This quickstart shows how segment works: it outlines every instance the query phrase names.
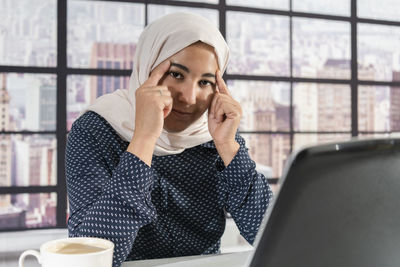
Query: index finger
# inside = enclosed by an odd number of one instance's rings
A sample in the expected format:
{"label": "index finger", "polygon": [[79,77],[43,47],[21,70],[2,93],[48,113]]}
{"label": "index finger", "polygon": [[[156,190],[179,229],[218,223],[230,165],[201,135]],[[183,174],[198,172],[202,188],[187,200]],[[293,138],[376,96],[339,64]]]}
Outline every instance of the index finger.
{"label": "index finger", "polygon": [[168,70],[170,66],[170,62],[168,59],[160,64],[155,68],[151,71],[149,78],[145,81],[143,85],[148,86],[157,86],[159,82],[164,75]]}
{"label": "index finger", "polygon": [[220,70],[217,70],[216,76],[216,80],[218,88],[220,93],[225,94],[231,96],[231,95],[227,87],[225,82],[222,78]]}

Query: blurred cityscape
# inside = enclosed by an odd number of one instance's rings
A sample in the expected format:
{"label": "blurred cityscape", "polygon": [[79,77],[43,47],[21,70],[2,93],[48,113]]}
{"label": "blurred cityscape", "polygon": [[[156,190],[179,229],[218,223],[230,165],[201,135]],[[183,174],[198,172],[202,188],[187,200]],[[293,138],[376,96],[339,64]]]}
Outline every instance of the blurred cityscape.
{"label": "blurred cityscape", "polygon": [[[56,185],[56,140],[53,135],[0,134],[0,186],[35,186]],[[13,132],[24,129],[36,131],[45,130],[54,130],[55,120],[55,85],[46,84],[46,80],[30,77],[29,87],[22,88],[26,93],[25,103],[14,103],[13,107],[10,104],[13,97],[8,88],[8,84],[13,84],[10,89],[20,90],[18,83],[7,83],[7,75],[3,73],[0,77],[0,131]],[[54,194],[19,194],[11,195],[0,195],[0,229],[48,226],[55,226],[56,210],[56,200]]]}
{"label": "blurred cityscape", "polygon": [[0,65],[44,66],[55,67],[57,63],[56,62],[56,0],[23,0],[19,1],[7,0],[0,0],[0,17],[2,18],[0,22]]}
{"label": "blurred cityscape", "polygon": [[[347,139],[351,137],[351,93],[349,85],[314,83],[294,83],[292,93],[290,83],[229,80],[228,85],[234,97],[241,103],[244,115],[240,125],[240,131],[265,131],[271,134],[243,134],[252,157],[262,169],[269,169],[267,177],[276,178],[281,176],[283,167],[291,151],[304,145]],[[284,16],[255,14],[227,11],[226,39],[231,49],[231,59],[227,70],[229,74],[267,75],[288,77],[291,73],[296,77],[340,79],[348,80],[351,76],[350,24],[346,22],[293,18],[293,70],[290,69],[289,18]],[[144,4],[114,3],[90,1],[68,1],[68,42],[67,46],[68,66],[75,68],[131,69],[137,41],[144,27],[145,13]],[[0,65],[41,66],[56,66],[56,0],[26,0],[22,1],[2,0],[0,4],[0,14],[5,20],[0,21]],[[56,75],[22,74],[0,74],[0,126],[3,131],[56,131]],[[56,140],[54,135],[2,134],[0,140],[0,186],[56,185]],[[358,77],[362,80],[400,81],[400,27],[362,24],[358,28]],[[371,132],[382,131],[387,132],[400,131],[400,87],[374,86],[358,86],[358,127],[360,131]],[[38,227],[55,225],[56,193],[48,194],[30,194],[0,195],[0,229],[11,227]],[[121,88],[127,88],[129,77],[105,76],[69,75],[67,81],[67,130],[88,105],[99,96]],[[149,4],[149,21],[170,12],[182,9],[197,12],[218,24],[217,12],[213,10],[169,7]],[[295,131],[292,148],[290,140],[291,128]],[[290,120],[291,103],[293,111],[292,127]],[[325,132],[321,133],[304,133],[300,132]]]}

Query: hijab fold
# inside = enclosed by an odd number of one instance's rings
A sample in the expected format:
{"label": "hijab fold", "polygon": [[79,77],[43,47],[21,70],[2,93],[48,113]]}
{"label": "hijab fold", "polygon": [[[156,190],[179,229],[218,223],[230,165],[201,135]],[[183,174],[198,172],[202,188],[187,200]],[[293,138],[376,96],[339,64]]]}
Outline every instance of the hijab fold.
{"label": "hijab fold", "polygon": [[[153,22],[146,27],[140,36],[137,46],[134,59],[134,65],[129,82],[129,89],[119,89],[112,93],[104,95],[96,99],[92,105],[90,105],[86,111],[93,111],[104,117],[116,131],[123,140],[130,142],[134,133],[135,119],[135,91],[148,79],[150,72],[162,62],[186,47],[199,41],[207,44],[213,47],[215,51],[221,73],[225,72],[229,56],[229,49],[223,37],[217,28],[208,20],[198,15],[182,12],[167,15]],[[207,111],[201,117],[184,130],[179,132],[169,132],[163,129],[161,134],[156,143],[154,155],[159,156],[181,153],[186,149],[213,140],[208,130],[208,124]]]}

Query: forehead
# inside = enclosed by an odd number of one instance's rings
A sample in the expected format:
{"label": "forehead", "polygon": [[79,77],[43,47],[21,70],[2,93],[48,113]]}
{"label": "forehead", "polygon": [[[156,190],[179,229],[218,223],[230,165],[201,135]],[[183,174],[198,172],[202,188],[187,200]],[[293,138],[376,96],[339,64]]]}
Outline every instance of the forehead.
{"label": "forehead", "polygon": [[210,72],[214,73],[218,68],[217,57],[215,53],[214,48],[204,43],[198,42],[183,49],[177,53],[170,57],[170,61],[174,63],[178,63],[183,65],[194,71]]}

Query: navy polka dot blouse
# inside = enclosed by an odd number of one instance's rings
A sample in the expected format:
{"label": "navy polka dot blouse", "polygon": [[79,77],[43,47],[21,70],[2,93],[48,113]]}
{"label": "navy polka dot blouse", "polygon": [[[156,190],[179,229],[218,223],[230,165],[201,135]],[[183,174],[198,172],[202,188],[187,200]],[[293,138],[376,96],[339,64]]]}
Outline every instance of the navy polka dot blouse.
{"label": "navy polka dot blouse", "polygon": [[128,143],[121,139],[105,119],[93,112],[88,112],[75,121],[69,134],[66,152],[66,173],[70,212],[68,227],[70,237],[84,236],[99,237],[113,241],[115,245],[113,263],[113,267],[121,266],[122,261],[218,253],[220,246],[220,240],[225,228],[225,211],[231,214],[243,237],[252,245],[264,214],[269,204],[272,194],[265,177],[255,171],[255,163],[249,157],[243,138],[237,135],[236,139],[240,145],[240,149],[229,165],[225,167],[212,141],[190,148],[179,154],[164,156],[153,156],[151,168],[136,156],[126,151]]}

